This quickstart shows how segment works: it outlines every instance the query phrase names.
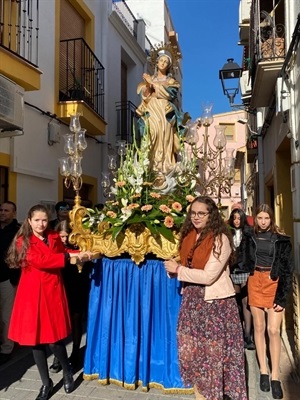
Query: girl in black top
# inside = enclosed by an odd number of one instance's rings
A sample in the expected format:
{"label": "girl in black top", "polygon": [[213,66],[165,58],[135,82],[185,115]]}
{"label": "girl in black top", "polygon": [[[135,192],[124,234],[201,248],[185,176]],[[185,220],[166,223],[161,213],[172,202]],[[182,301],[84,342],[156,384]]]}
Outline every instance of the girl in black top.
{"label": "girl in black top", "polygon": [[265,313],[267,314],[267,330],[269,338],[269,348],[270,352],[272,369],[271,374],[271,380],[272,394],[274,399],[282,399],[283,395],[279,378],[280,353],[281,349],[280,327],[287,300],[287,296],[291,288],[293,271],[292,250],[290,238],[281,232],[276,224],[272,209],[266,204],[262,204],[257,209],[255,215],[254,228],[254,232],[245,233],[241,245],[243,260],[242,265],[244,269],[250,273],[248,281],[248,300],[253,318],[254,332],[254,336],[257,354],[260,370],[260,389],[265,392],[270,391],[270,385],[266,353],[266,347],[265,332],[266,328]]}

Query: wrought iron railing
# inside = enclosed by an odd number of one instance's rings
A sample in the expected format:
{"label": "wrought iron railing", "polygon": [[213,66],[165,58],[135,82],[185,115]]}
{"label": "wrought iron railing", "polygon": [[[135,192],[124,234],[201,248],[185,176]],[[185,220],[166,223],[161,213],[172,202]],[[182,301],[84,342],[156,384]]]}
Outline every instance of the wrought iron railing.
{"label": "wrought iron railing", "polygon": [[23,59],[37,67],[38,65],[38,50],[39,28],[39,0],[5,0],[0,1],[0,45]]}
{"label": "wrought iron railing", "polygon": [[281,58],[284,59],[285,55],[285,45],[284,41],[285,37],[285,28],[283,24],[275,24],[275,19],[266,12],[261,10],[260,14],[260,18],[261,22],[257,34],[257,40],[256,38],[258,60],[269,60]]}
{"label": "wrought iron railing", "polygon": [[137,37],[137,26],[138,22],[134,15],[128,6],[125,0],[112,0],[113,4],[113,8],[117,13],[119,16],[123,21],[125,25],[133,35],[136,39]]}
{"label": "wrought iron railing", "polygon": [[262,61],[276,61],[281,59],[284,61],[286,52],[285,49],[285,27],[282,21],[284,21],[284,17],[280,11],[276,8],[269,12],[260,9],[260,2],[256,0],[257,1],[253,1],[251,12],[250,35],[250,49],[251,71],[252,81],[254,82],[255,75],[258,63]]}
{"label": "wrought iron railing", "polygon": [[73,100],[78,101],[82,100],[88,105],[100,116],[104,119],[104,67],[87,44],[83,38],[74,38],[76,39],[60,40],[60,47],[59,92],[59,101],[66,101]]}
{"label": "wrought iron railing", "polygon": [[[113,8],[117,13],[133,36],[137,39],[137,28],[139,21],[138,21],[129,7],[126,2],[126,0],[112,0],[113,6]],[[147,36],[145,36],[145,50],[148,54],[153,46],[151,42]]]}
{"label": "wrought iron railing", "polygon": [[129,143],[133,143],[134,129],[135,131],[135,137],[138,144],[140,139],[136,123],[137,119],[136,112],[136,106],[130,101],[116,102],[117,122],[117,134],[116,136],[118,140],[124,140]]}

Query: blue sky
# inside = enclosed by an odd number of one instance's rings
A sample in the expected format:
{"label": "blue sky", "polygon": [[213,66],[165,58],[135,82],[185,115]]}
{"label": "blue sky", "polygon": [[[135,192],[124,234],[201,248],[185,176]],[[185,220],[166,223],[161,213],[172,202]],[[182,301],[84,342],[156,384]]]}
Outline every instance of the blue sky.
{"label": "blue sky", "polygon": [[[228,58],[233,58],[241,67],[243,46],[238,46],[239,36],[239,0],[167,0],[168,5],[175,28],[177,32],[182,54],[183,76],[183,111],[189,112],[193,120],[201,115],[201,103],[213,102],[213,114],[231,111],[228,98],[223,93],[219,75],[219,71],[227,61]],[[235,99],[235,104],[242,104],[238,95]]]}

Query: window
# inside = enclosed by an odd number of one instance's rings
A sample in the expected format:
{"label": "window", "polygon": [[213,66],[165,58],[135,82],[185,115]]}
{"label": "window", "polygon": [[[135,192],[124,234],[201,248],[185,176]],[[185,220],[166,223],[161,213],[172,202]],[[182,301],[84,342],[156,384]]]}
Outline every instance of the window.
{"label": "window", "polygon": [[235,141],[235,124],[233,123],[221,123],[218,125],[225,126],[226,126],[225,134],[227,141]]}

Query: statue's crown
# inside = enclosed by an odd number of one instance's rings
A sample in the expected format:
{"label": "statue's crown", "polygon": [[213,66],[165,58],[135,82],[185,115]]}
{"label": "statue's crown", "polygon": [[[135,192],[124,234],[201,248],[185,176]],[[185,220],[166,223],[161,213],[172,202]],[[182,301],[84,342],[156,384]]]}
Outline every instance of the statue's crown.
{"label": "statue's crown", "polygon": [[178,48],[176,45],[172,45],[171,42],[163,43],[162,41],[160,44],[156,44],[151,48],[149,57],[148,58],[149,63],[154,67],[155,67],[157,60],[157,58],[161,55],[165,54],[166,55],[171,59],[172,63],[172,67],[176,68],[178,64],[178,59],[179,61],[182,57],[181,53],[180,53]]}

